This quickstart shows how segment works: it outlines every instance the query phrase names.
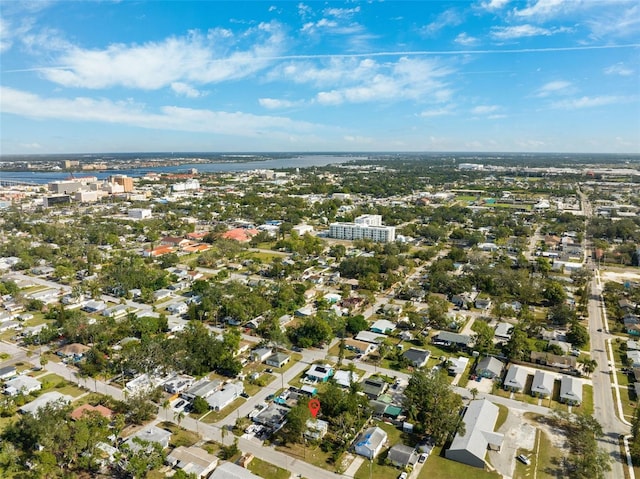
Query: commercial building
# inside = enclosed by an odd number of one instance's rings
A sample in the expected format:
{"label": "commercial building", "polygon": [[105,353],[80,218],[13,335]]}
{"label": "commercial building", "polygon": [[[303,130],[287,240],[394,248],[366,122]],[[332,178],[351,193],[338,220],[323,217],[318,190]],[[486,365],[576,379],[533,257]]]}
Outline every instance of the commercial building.
{"label": "commercial building", "polygon": [[353,223],[343,222],[330,223],[329,237],[337,239],[351,240],[362,239],[369,239],[378,242],[391,242],[395,241],[395,227],[382,225],[382,217],[379,215],[363,215],[356,218]]}

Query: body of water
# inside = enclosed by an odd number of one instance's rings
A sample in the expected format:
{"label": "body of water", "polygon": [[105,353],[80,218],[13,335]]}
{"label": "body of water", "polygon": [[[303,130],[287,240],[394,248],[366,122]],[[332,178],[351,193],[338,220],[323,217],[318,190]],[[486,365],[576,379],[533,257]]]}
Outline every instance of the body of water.
{"label": "body of water", "polygon": [[[186,163],[175,166],[166,166],[116,170],[86,171],[80,171],[72,173],[77,177],[94,176],[101,180],[106,179],[112,175],[122,174],[132,177],[140,177],[150,172],[161,173],[185,173],[194,167],[200,173],[212,173],[235,172],[264,169],[304,168],[334,164],[339,164],[354,160],[366,159],[367,157],[336,156],[330,155],[306,155],[290,158],[282,158],[259,161],[211,163]],[[0,179],[5,180],[21,181],[40,184],[69,179],[70,173],[66,171],[62,172],[33,172],[22,171],[18,172],[0,171]]]}

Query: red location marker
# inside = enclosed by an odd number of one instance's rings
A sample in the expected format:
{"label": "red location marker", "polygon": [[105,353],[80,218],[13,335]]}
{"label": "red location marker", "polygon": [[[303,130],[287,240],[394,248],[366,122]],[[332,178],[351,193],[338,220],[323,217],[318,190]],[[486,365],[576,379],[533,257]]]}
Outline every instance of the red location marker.
{"label": "red location marker", "polygon": [[320,409],[320,401],[317,399],[311,399],[308,404],[308,407],[313,417],[316,418],[317,415]]}

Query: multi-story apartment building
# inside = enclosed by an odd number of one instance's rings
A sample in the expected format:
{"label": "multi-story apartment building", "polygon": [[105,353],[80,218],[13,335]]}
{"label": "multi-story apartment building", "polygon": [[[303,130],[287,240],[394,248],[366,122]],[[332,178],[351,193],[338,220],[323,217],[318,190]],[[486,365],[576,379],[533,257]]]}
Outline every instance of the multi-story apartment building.
{"label": "multi-story apartment building", "polygon": [[360,239],[370,239],[377,242],[391,242],[395,241],[395,227],[391,226],[382,226],[382,215],[363,215],[356,218],[353,223],[334,222],[330,224],[329,234],[330,238],[351,240]]}

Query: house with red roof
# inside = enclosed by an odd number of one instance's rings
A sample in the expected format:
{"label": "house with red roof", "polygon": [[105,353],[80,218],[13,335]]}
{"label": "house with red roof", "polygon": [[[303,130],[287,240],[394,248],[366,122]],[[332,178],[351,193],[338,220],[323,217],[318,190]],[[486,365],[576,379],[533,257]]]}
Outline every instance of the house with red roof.
{"label": "house with red roof", "polygon": [[240,242],[247,242],[251,240],[251,238],[259,233],[258,229],[240,228],[236,228],[226,232],[222,234],[222,238],[227,239],[234,240]]}

